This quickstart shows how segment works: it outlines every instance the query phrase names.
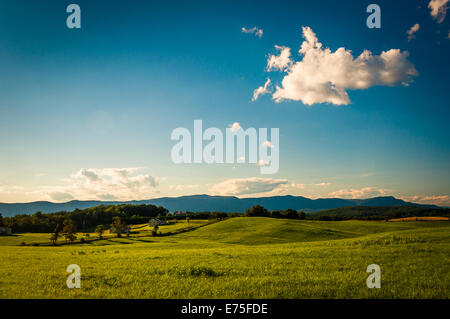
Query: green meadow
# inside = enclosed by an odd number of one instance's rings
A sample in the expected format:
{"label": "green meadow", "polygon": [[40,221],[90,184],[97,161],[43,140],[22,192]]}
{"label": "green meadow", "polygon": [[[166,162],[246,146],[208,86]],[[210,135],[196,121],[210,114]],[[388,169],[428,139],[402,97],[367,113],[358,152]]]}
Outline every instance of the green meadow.
{"label": "green meadow", "polygon": [[[111,234],[102,240],[88,243],[56,246],[20,246],[21,243],[48,243],[50,234],[20,234],[0,237],[0,298],[450,298],[450,223],[446,221],[414,221],[396,222],[374,221],[328,221],[294,220],[254,217],[237,217],[206,225],[208,221],[195,221],[196,225],[206,226],[186,232],[168,236],[151,236],[151,228],[145,225],[134,226],[131,237],[114,238]],[[66,283],[67,275],[66,268],[69,264],[78,264],[81,268],[81,289],[68,289]],[[381,289],[368,289],[366,267],[371,264],[378,264],[381,268]],[[162,233],[194,226],[185,222],[159,227]]]}

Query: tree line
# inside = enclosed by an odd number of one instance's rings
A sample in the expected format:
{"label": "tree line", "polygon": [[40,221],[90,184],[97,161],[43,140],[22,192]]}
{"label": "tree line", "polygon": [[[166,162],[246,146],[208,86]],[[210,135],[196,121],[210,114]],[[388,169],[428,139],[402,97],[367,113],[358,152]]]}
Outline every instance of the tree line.
{"label": "tree line", "polygon": [[101,205],[84,209],[76,209],[70,212],[64,211],[52,213],[47,213],[37,212],[31,215],[22,214],[11,217],[2,217],[0,213],[0,226],[10,227],[14,233],[22,233],[26,232],[35,233],[56,233],[56,238],[65,237],[63,233],[64,224],[67,220],[71,220],[73,224],[66,225],[66,230],[73,228],[83,232],[93,231],[97,232],[98,226],[102,226],[104,231],[110,228],[117,216],[124,225],[131,225],[147,223],[152,218],[157,218],[167,220],[201,219],[216,220],[224,219],[230,217],[242,216],[238,213],[210,212],[185,212],[181,215],[172,214],[164,207],[152,205],[144,205],[123,204],[121,205]]}
{"label": "tree line", "polygon": [[160,206],[150,205],[138,205],[125,204],[121,205],[101,205],[94,207],[83,209],[76,209],[71,212],[61,211],[63,212],[47,213],[37,212],[31,215],[22,214],[11,217],[2,217],[3,226],[10,227],[14,233],[30,232],[37,233],[53,232],[57,226],[62,228],[65,220],[71,220],[76,228],[83,231],[91,230],[99,225],[108,225],[112,223],[114,217],[119,217],[125,224],[139,224],[148,222],[149,218],[165,216],[170,212],[165,208]]}
{"label": "tree line", "polygon": [[274,218],[295,219],[305,219],[306,217],[306,213],[302,211],[297,211],[293,209],[268,211],[267,209],[260,205],[256,205],[246,210],[245,215],[245,216],[250,217],[270,217]]}
{"label": "tree line", "polygon": [[181,215],[170,214],[166,208],[160,206],[140,204],[142,205],[123,204],[121,205],[101,205],[80,210],[76,209],[70,212],[65,211],[53,213],[45,213],[37,212],[31,215],[22,214],[11,217],[3,217],[0,213],[0,227],[10,227],[14,233],[30,232],[39,233],[46,233],[53,232],[59,228],[61,235],[65,220],[72,220],[74,228],[85,232],[94,230],[97,226],[102,225],[107,229],[113,222],[116,216],[126,225],[147,223],[152,218],[157,218],[169,220],[180,219],[203,219],[214,220],[243,216],[254,217],[252,216],[293,219],[338,220],[356,219],[373,220],[425,216],[450,216],[450,209],[416,207],[408,206],[384,207],[368,207],[360,206],[344,207],[305,214],[303,211],[297,211],[293,209],[269,211],[261,205],[256,205],[246,210],[244,214],[240,213],[208,212],[185,212]]}
{"label": "tree line", "polygon": [[256,205],[245,211],[245,216],[252,217],[256,216],[261,217],[266,217],[292,219],[303,219],[327,221],[338,221],[354,219],[363,220],[384,220],[397,218],[416,217],[439,216],[443,216],[450,217],[450,208],[435,208],[408,206],[377,207],[359,206],[344,207],[320,211],[306,214],[304,211],[297,211],[293,209],[268,211],[267,209],[260,205]]}
{"label": "tree line", "polygon": [[185,219],[187,218],[192,219],[215,220],[219,220],[232,217],[237,217],[242,216],[242,213],[238,213],[212,212],[208,211],[200,212],[192,212],[186,211],[185,213],[184,211],[184,216],[176,216],[175,214],[168,217],[167,219],[170,220],[175,218],[180,219]]}
{"label": "tree line", "polygon": [[[70,219],[66,219],[61,224],[57,224],[55,228],[51,234],[50,239],[53,245],[56,245],[58,240],[62,237],[64,237],[67,243],[73,243],[77,238],[77,227],[74,222],[74,221]],[[118,236],[116,237],[121,237],[122,233],[126,232],[128,238],[130,233],[129,228],[126,223],[123,222],[119,216],[115,216],[112,218],[112,222],[110,226],[110,230]],[[104,225],[99,225],[95,228],[95,232],[97,235],[99,240],[103,239],[103,234],[108,228]],[[81,243],[85,242],[85,238],[80,238]],[[85,234],[85,236],[90,236],[89,234]]]}
{"label": "tree line", "polygon": [[426,207],[404,206],[379,207],[365,206],[351,206],[349,207],[344,207],[320,211],[308,214],[310,219],[326,220],[331,220],[335,221],[352,219],[367,220],[383,220],[399,218],[416,217],[439,216],[443,216],[450,217],[450,209],[446,208],[430,208]]}

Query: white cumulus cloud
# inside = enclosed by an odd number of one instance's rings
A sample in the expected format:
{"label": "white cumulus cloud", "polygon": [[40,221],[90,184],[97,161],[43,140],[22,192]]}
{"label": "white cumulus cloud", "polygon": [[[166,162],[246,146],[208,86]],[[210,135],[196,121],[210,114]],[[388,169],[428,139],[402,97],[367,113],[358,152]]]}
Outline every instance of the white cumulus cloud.
{"label": "white cumulus cloud", "polygon": [[79,200],[110,200],[123,201],[148,199],[159,193],[157,187],[163,178],[155,177],[141,172],[145,168],[134,167],[129,168],[83,168],[69,175],[67,178],[60,180],[59,185],[42,185],[31,188],[9,185],[7,190],[0,189],[0,197],[7,201],[14,202],[45,200],[63,202],[76,199]]}
{"label": "white cumulus cloud", "polygon": [[288,47],[279,46],[275,45],[276,50],[280,51],[279,55],[270,55],[267,62],[267,71],[276,70],[283,70],[287,68],[292,64],[291,55],[291,49]]}
{"label": "white cumulus cloud", "polygon": [[[300,101],[308,106],[319,103],[328,103],[336,105],[346,105],[350,103],[350,99],[346,91],[350,89],[365,89],[379,85],[392,86],[402,84],[407,86],[418,73],[413,64],[408,61],[409,52],[396,49],[391,49],[387,51],[382,51],[380,55],[374,55],[366,49],[355,59],[351,51],[342,47],[333,52],[328,48],[324,48],[313,31],[310,27],[302,27],[304,40],[299,51],[303,57],[301,61],[293,61],[285,56],[281,59],[283,52],[288,52],[284,48],[278,57],[269,56],[267,69],[282,69],[286,73],[282,81],[281,86],[277,86],[272,98],[277,102],[288,100]],[[283,61],[276,63],[273,61]]]}
{"label": "white cumulus cloud", "polygon": [[154,193],[154,189],[159,183],[160,179],[147,174],[141,174],[137,173],[143,168],[132,167],[134,168],[83,168],[73,174],[65,181],[70,185],[61,187],[51,187],[47,193],[53,200],[60,200],[63,198],[92,199],[109,200],[119,200],[146,199]]}

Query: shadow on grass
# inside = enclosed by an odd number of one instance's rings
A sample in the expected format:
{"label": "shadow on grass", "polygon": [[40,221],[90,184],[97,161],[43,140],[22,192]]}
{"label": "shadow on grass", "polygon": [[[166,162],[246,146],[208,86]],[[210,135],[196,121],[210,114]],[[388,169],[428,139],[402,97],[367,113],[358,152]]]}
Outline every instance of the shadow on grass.
{"label": "shadow on grass", "polygon": [[108,239],[105,241],[111,243],[116,244],[132,244],[132,242],[119,240]]}
{"label": "shadow on grass", "polygon": [[152,243],[156,241],[151,240],[139,239],[134,239],[134,241],[144,242],[148,243]]}

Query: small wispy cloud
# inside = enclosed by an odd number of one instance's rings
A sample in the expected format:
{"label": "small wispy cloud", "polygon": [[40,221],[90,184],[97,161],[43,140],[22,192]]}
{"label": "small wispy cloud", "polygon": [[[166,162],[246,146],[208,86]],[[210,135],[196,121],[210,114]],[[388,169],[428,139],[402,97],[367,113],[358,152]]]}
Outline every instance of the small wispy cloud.
{"label": "small wispy cloud", "polygon": [[441,23],[445,20],[446,14],[448,8],[448,4],[450,0],[431,0],[428,5],[428,7],[431,11],[430,12],[431,16],[438,22],[436,23]]}
{"label": "small wispy cloud", "polygon": [[239,122],[234,122],[234,123],[229,125],[229,128],[230,126],[232,132],[235,132],[239,130],[240,128],[241,130],[241,126]]}
{"label": "small wispy cloud", "polygon": [[414,35],[418,30],[419,32],[420,26],[417,22],[416,24],[415,24],[407,31],[408,37],[408,41],[411,41],[414,37],[415,39],[415,35]]}
{"label": "small wispy cloud", "polygon": [[272,148],[275,146],[269,141],[265,141],[263,144],[262,142],[262,146],[264,146],[268,148]]}
{"label": "small wispy cloud", "polygon": [[172,185],[168,187],[171,189],[173,189],[177,191],[184,191],[194,189],[199,187],[201,186],[196,184],[192,184],[190,185]]}
{"label": "small wispy cloud", "polygon": [[271,93],[270,88],[271,82],[270,78],[268,78],[265,83],[264,86],[261,86],[254,90],[253,94],[252,101],[256,101],[260,95]]}
{"label": "small wispy cloud", "polygon": [[256,27],[255,27],[248,29],[244,27],[242,27],[241,30],[242,33],[251,34],[253,34],[259,37],[260,39],[263,35],[263,30]]}
{"label": "small wispy cloud", "polygon": [[342,198],[357,199],[374,197],[381,196],[385,196],[388,194],[388,190],[374,187],[363,187],[365,188],[357,189],[343,189],[329,193],[330,196],[335,197]]}
{"label": "small wispy cloud", "polygon": [[266,66],[267,71],[278,70],[282,71],[282,70],[286,69],[292,64],[291,55],[291,49],[288,47],[286,47],[275,45],[275,50],[279,51],[279,55],[270,55],[267,61],[267,68]]}
{"label": "small wispy cloud", "polygon": [[450,197],[447,195],[414,195],[412,196],[404,196],[398,197],[403,200],[416,203],[427,204],[431,204],[445,206],[450,206]]}
{"label": "small wispy cloud", "polygon": [[261,167],[268,166],[270,165],[270,162],[262,160],[259,160],[257,163],[257,165]]}
{"label": "small wispy cloud", "polygon": [[252,194],[267,193],[272,191],[276,189],[282,185],[288,184],[288,180],[284,179],[260,178],[253,177],[251,178],[241,178],[229,179],[217,184],[212,187],[212,193],[222,195],[241,195]]}
{"label": "small wispy cloud", "polygon": [[327,182],[324,182],[315,184],[313,185],[321,187],[326,187],[331,185],[331,183]]}

